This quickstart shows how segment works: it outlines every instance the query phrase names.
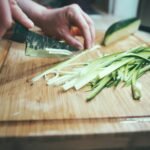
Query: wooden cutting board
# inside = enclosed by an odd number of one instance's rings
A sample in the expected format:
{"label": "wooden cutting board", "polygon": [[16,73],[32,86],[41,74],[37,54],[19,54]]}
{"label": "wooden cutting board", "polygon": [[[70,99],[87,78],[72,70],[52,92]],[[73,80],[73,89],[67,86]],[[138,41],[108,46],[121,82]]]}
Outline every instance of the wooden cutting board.
{"label": "wooden cutting board", "polygon": [[[56,59],[38,58],[26,57],[24,51],[25,45],[16,43],[12,43],[10,49],[6,43],[1,45],[1,47],[5,47],[4,49],[8,51],[9,49],[9,52],[5,61],[0,61],[4,63],[3,64],[0,75],[0,121],[12,121],[19,120],[17,121],[28,120],[46,120],[67,119],[71,119],[108,118],[135,117],[150,116],[150,74],[144,75],[140,80],[143,86],[142,93],[142,97],[141,101],[135,101],[132,99],[131,92],[130,88],[124,88],[120,86],[115,89],[111,88],[103,90],[94,100],[88,103],[85,101],[87,92],[80,90],[81,91],[70,90],[64,93],[61,88],[46,86],[44,80],[41,80],[32,86],[25,81],[28,79],[34,74],[38,73],[48,68],[60,60]],[[102,51],[105,52],[111,52],[123,50],[140,45],[143,43],[149,44],[150,42],[145,40],[145,37],[140,34],[136,34],[135,36],[131,36],[127,38],[123,39],[116,43],[115,43],[108,47],[102,47],[98,52]],[[99,30],[97,32],[97,42],[101,41],[104,33]],[[97,51],[89,57],[97,57]]]}

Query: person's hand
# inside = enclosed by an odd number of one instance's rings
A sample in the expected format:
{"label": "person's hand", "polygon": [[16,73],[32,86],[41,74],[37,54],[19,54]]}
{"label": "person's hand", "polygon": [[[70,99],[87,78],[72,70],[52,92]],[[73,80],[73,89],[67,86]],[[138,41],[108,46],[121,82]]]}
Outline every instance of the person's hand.
{"label": "person's hand", "polygon": [[[81,10],[81,9],[78,5],[74,4],[72,5],[57,9],[49,9],[51,10],[46,9],[43,13],[43,15],[40,25],[43,30],[46,34],[60,39],[64,39],[67,43],[79,49],[88,48],[92,47],[93,44],[95,39],[95,31],[93,22],[87,14]],[[84,39],[84,47],[81,43],[81,42],[76,39],[70,32],[70,30],[72,26],[75,26],[79,28],[81,35]]]}
{"label": "person's hand", "polygon": [[26,27],[29,28],[33,27],[34,25],[33,23],[21,9],[17,4],[17,1],[13,0],[0,0],[0,39],[12,25],[13,21],[13,19],[19,22]]}
{"label": "person's hand", "polygon": [[[92,21],[87,14],[84,13],[79,6],[75,4],[61,8],[57,9],[53,9],[49,10],[42,6],[37,4],[30,0],[18,0],[19,6],[15,0],[0,0],[0,37],[2,37],[5,33],[11,26],[13,21],[13,19],[19,22],[26,27],[29,28],[33,27],[33,22],[26,16],[29,16],[35,23],[37,25],[42,28],[44,32],[48,35],[53,36],[57,38],[63,39],[71,45],[79,49],[88,48],[89,48],[93,45],[95,37],[95,31],[94,26]],[[84,47],[70,32],[70,30],[72,26],[76,26],[80,31],[81,35],[84,39]]]}

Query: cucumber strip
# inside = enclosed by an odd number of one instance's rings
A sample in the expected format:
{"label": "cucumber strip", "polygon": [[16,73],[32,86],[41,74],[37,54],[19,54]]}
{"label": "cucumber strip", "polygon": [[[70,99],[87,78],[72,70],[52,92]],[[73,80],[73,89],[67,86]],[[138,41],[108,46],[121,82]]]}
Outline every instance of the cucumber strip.
{"label": "cucumber strip", "polygon": [[99,83],[97,87],[92,91],[91,91],[90,95],[86,98],[87,103],[88,102],[94,98],[99,92],[103,90],[104,87],[105,89],[105,85],[112,79],[110,78],[112,77],[108,76],[104,78],[99,82]]}
{"label": "cucumber strip", "polygon": [[75,83],[76,83],[77,79],[75,77],[74,79],[70,81],[63,85],[63,88],[65,91],[70,89],[73,88]]}
{"label": "cucumber strip", "polygon": [[[43,76],[47,76],[47,84],[52,85],[62,85],[62,87],[65,91],[74,88],[77,90],[87,85],[91,86],[91,91],[88,96],[86,101],[90,101],[92,99],[101,91],[106,87],[116,87],[120,82],[125,83],[123,84],[127,86],[131,85],[131,87],[133,99],[140,99],[141,97],[141,93],[137,80],[139,78],[145,73],[150,70],[150,48],[143,46],[142,46],[140,47],[133,48],[125,52],[121,52],[112,54],[97,58],[98,59],[85,61],[82,63],[76,63],[82,54],[80,54],[65,62],[55,67],[45,71],[42,75]],[[76,60],[74,64],[72,60]],[[85,52],[82,53],[86,54]],[[39,75],[38,78],[39,80]]]}
{"label": "cucumber strip", "polygon": [[118,62],[115,62],[111,65],[103,70],[99,72],[99,78],[102,78],[108,75],[117,69],[124,65],[133,60],[133,58],[128,58],[130,59],[126,59]]}
{"label": "cucumber strip", "polygon": [[49,54],[53,54],[66,55],[72,55],[73,53],[71,51],[63,49],[59,49],[49,48],[45,48],[46,52],[47,50]]}
{"label": "cucumber strip", "polygon": [[141,97],[141,90],[140,92],[141,87],[137,81],[137,76],[138,72],[135,72],[132,77],[131,86],[132,93],[134,101],[135,100],[139,100]]}
{"label": "cucumber strip", "polygon": [[60,70],[65,68],[68,67],[69,64],[77,60],[91,51],[98,50],[96,49],[100,48],[100,45],[96,45],[90,49],[86,50],[83,52],[75,56],[74,56],[70,59],[69,59],[66,61],[55,66],[55,67],[48,69],[45,71],[41,73],[33,78],[32,78],[30,82],[32,83],[39,80],[40,79],[45,75],[50,73],[54,71]]}

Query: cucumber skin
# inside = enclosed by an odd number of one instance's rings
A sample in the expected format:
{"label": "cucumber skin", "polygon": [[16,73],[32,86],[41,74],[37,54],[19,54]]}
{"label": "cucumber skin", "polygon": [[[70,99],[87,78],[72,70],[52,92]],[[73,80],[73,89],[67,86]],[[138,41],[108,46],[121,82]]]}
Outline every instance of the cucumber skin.
{"label": "cucumber skin", "polygon": [[129,18],[131,19],[127,19],[119,21],[111,25],[107,30],[104,37],[103,42],[102,40],[102,45],[105,45],[105,42],[108,36],[109,36],[116,31],[121,30],[121,29],[126,27],[131,24],[137,21],[139,21],[139,19],[137,18]]}

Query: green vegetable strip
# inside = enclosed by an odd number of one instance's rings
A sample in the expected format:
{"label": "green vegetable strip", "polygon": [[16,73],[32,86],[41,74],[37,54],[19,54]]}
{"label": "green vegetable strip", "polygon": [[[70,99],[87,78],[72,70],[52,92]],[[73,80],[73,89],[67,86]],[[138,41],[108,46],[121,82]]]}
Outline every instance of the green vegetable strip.
{"label": "green vegetable strip", "polygon": [[135,100],[139,100],[141,98],[141,94],[140,89],[137,82],[137,73],[139,72],[135,72],[132,77],[131,87],[132,91],[133,99]]}
{"label": "green vegetable strip", "polygon": [[[62,86],[64,90],[68,90],[72,88],[74,88],[77,90],[85,86],[86,85],[91,85],[91,93],[90,91],[88,98],[87,96],[87,101],[89,101],[93,99],[96,95],[106,87],[110,87],[114,86],[115,87],[121,82],[122,82],[127,86],[131,85],[131,87],[133,99],[137,100],[141,98],[141,93],[139,85],[137,81],[140,77],[148,71],[150,71],[150,49],[149,47],[141,46],[142,47],[137,47],[124,52],[115,53],[113,54],[100,57],[94,60],[83,62],[85,63],[80,63],[72,64],[72,62],[76,61],[81,57],[86,54],[90,51],[86,51],[70,59],[63,63],[62,63],[55,67],[47,70],[41,74],[36,77],[35,77],[30,81],[34,82],[38,80],[42,77],[50,73],[51,74],[56,74],[56,76],[48,80],[47,84],[50,85],[62,85]],[[68,68],[72,70],[66,71],[62,70]],[[98,47],[96,47],[92,49],[96,49]],[[72,69],[71,68],[72,65]]]}
{"label": "green vegetable strip", "polygon": [[89,96],[88,96],[86,100],[89,101],[93,99],[100,91],[103,91],[101,90],[106,87],[104,86],[112,79],[110,78],[112,77],[108,76],[104,78],[103,78],[95,89],[93,90],[92,91]]}
{"label": "green vegetable strip", "polygon": [[45,75],[50,73],[54,71],[61,70],[67,67],[68,67],[68,65],[78,59],[84,55],[86,55],[86,54],[90,52],[88,51],[93,51],[101,47],[99,45],[95,45],[94,47],[79,54],[64,62],[59,64],[56,66],[47,70],[40,74],[31,79],[31,83],[32,83],[39,80],[40,79]]}
{"label": "green vegetable strip", "polygon": [[146,66],[139,71],[139,78],[141,76],[148,71],[150,71],[150,64]]}
{"label": "green vegetable strip", "polygon": [[131,61],[132,60],[134,59],[132,58],[128,58],[130,59],[126,59],[118,62],[114,62],[113,64],[108,67],[104,69],[102,70],[104,71],[100,71],[99,76],[101,78],[105,77],[105,76],[110,74],[112,72],[124,65]]}

